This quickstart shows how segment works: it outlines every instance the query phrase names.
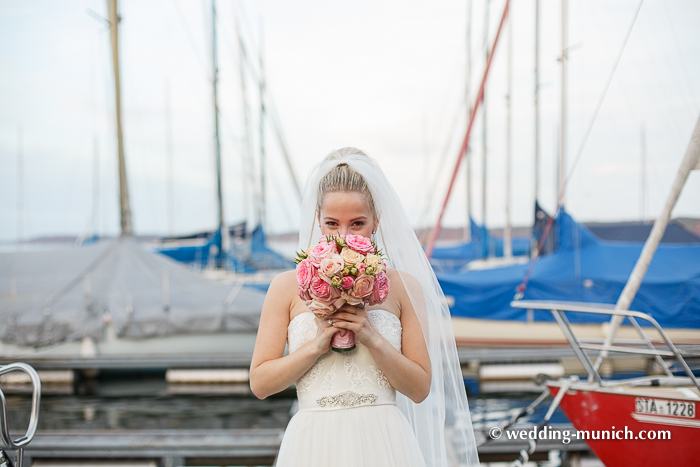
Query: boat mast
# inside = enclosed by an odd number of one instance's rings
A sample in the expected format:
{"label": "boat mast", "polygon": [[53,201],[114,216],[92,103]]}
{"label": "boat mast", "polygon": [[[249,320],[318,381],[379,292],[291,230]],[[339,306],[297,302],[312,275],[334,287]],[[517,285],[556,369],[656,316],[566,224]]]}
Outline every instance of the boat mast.
{"label": "boat mast", "polygon": [[441,228],[441,224],[456,178],[461,162],[466,153],[474,122],[476,113],[483,99],[485,86],[494,55],[501,33],[503,26],[509,11],[510,0],[506,0],[503,12],[490,54],[488,58],[472,112],[466,131],[461,148],[460,148],[450,182],[438,218],[434,227],[431,231],[426,248],[426,255],[428,259],[432,256],[436,241],[439,235]]}
{"label": "boat mast", "polygon": [[167,205],[167,215],[168,233],[170,237],[174,237],[174,191],[173,180],[174,176],[173,171],[173,156],[172,133],[172,118],[171,101],[170,82],[166,78],[165,87],[165,111],[166,161],[167,183],[166,187]]}
{"label": "boat mast", "polygon": [[243,191],[243,193],[245,219],[251,219],[249,195],[250,191],[250,182],[255,179],[251,175],[251,167],[250,128],[250,123],[245,69],[247,55],[244,47],[241,23],[240,22],[237,9],[234,2],[234,21],[236,26],[239,64],[241,99],[242,104],[241,106],[244,128],[243,127],[242,149],[241,154]]}
{"label": "boat mast", "polygon": [[[663,209],[661,213],[655,222],[631,274],[615,306],[615,310],[628,310],[639,288],[657,248],[664,234],[673,209],[680,195],[682,189],[691,170],[700,170],[700,116],[694,128],[687,150]],[[608,350],[622,321],[622,316],[613,316],[610,322],[610,326],[603,345],[603,349],[596,360],[594,368],[598,369],[608,354]]]}
{"label": "boat mast", "polygon": [[647,168],[646,139],[645,126],[642,122],[640,135],[641,149],[641,167],[640,202],[640,215],[642,222],[646,222],[646,213],[647,181],[646,176]]}
{"label": "boat mast", "polygon": [[535,35],[534,80],[534,172],[534,185],[535,215],[533,219],[533,234],[531,237],[531,256],[538,255],[538,243],[534,234],[535,225],[537,221],[536,214],[537,216],[536,207],[538,203],[539,189],[539,154],[540,150],[539,127],[539,59],[539,16],[540,0],[535,0]]}
{"label": "boat mast", "polygon": [[566,130],[567,104],[566,100],[567,90],[567,62],[568,58],[567,27],[567,0],[562,0],[561,10],[562,18],[562,38],[561,67],[561,94],[560,137],[559,145],[560,143],[558,170],[558,184],[557,203],[554,205],[564,205],[564,187],[566,176]]}
{"label": "boat mast", "polygon": [[218,246],[219,250],[217,256],[216,263],[216,267],[220,268],[224,267],[224,260],[229,247],[228,230],[225,225],[223,204],[222,187],[221,153],[220,142],[219,119],[217,90],[218,82],[217,38],[216,25],[216,0],[211,0],[212,14],[212,65],[213,87],[213,102],[215,129],[215,151],[217,183],[218,219],[220,238]]}
{"label": "boat mast", "polygon": [[506,124],[506,183],[505,194],[506,198],[505,209],[505,214],[506,220],[503,241],[503,256],[506,258],[512,258],[512,231],[510,214],[511,208],[511,171],[512,149],[512,20],[512,12],[508,20],[508,38],[507,69]]}
{"label": "boat mast", "polygon": [[259,52],[259,66],[260,70],[259,87],[260,113],[259,125],[260,143],[260,193],[259,224],[264,227],[265,223],[266,193],[266,178],[265,169],[266,165],[265,160],[266,156],[265,149],[265,115],[266,111],[264,95],[265,91],[265,77],[263,57],[263,25],[261,20],[260,25]]}
{"label": "boat mast", "polygon": [[[487,195],[487,118],[486,91],[484,90],[482,101],[482,201],[481,211],[482,223],[482,227],[485,234],[483,240],[486,243],[482,245],[482,251],[486,256],[490,256],[489,246],[486,223]],[[485,0],[485,9],[483,38],[483,42],[485,49],[485,59],[488,63],[490,53],[488,41],[489,23],[489,0]]]}
{"label": "boat mast", "polygon": [[18,247],[21,247],[23,240],[23,194],[24,190],[23,183],[23,135],[22,126],[18,126],[17,153],[17,241]]}
{"label": "boat mast", "polygon": [[121,103],[120,78],[118,48],[118,23],[120,19],[118,15],[117,0],[108,0],[109,18],[115,85],[116,117],[118,149],[119,180],[120,188],[120,194],[121,236],[133,236],[131,212],[124,155],[123,134],[121,116]]}
{"label": "boat mast", "polygon": [[[472,113],[472,107],[470,94],[471,90],[471,67],[472,63],[471,56],[471,40],[472,30],[471,26],[472,20],[472,0],[467,0],[467,17],[466,40],[466,53],[467,51],[466,61],[465,100],[467,112],[467,121],[469,121]],[[470,147],[467,147],[467,153],[466,168],[465,172],[466,178],[466,221],[464,231],[464,242],[470,242],[472,236],[471,229],[472,207],[472,193],[471,158],[469,157]]]}
{"label": "boat mast", "polygon": [[99,216],[100,194],[100,171],[99,148],[99,140],[96,132],[93,136],[93,201],[92,224],[92,234],[93,238],[98,236],[99,228]]}

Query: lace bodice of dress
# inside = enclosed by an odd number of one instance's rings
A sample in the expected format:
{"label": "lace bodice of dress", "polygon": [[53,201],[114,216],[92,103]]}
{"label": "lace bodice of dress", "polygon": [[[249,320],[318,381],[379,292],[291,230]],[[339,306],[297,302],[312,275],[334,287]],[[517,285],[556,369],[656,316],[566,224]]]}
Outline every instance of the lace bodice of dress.
{"label": "lace bodice of dress", "polygon": [[[315,363],[296,383],[299,406],[299,410],[328,410],[348,408],[359,406],[390,404],[396,404],[396,393],[381,369],[377,365],[368,349],[356,339],[356,348],[348,352],[339,353],[331,351],[321,356]],[[305,312],[296,316],[290,323],[288,329],[288,339],[289,353],[293,352],[315,337],[317,330],[316,318],[311,312]],[[401,352],[401,322],[397,316],[385,310],[368,310],[368,316],[374,328],[397,350]]]}

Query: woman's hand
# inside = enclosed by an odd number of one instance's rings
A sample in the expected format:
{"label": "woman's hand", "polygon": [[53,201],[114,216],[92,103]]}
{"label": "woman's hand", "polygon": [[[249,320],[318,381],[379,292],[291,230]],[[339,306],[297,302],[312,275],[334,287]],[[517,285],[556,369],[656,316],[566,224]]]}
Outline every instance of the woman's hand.
{"label": "woman's hand", "polygon": [[319,356],[328,352],[331,347],[331,340],[333,336],[339,330],[330,324],[330,320],[334,318],[335,314],[332,314],[324,319],[316,318],[317,326],[318,327],[316,336],[311,343]]}
{"label": "woman's hand", "polygon": [[333,320],[333,327],[342,332],[349,330],[354,332],[358,340],[365,346],[370,348],[377,345],[382,336],[376,330],[369,319],[366,311],[363,305],[350,305],[346,303],[336,312],[329,317]]}

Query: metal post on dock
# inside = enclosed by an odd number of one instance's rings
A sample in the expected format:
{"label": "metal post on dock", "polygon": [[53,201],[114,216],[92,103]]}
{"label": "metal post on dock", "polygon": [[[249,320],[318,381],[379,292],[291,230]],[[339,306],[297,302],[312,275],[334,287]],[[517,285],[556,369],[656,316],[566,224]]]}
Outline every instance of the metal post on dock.
{"label": "metal post on dock", "polygon": [[10,279],[10,291],[11,295],[12,311],[13,323],[16,323],[18,312],[18,299],[17,280],[16,276]]}
{"label": "metal post on dock", "polygon": [[163,309],[166,314],[170,311],[170,291],[169,278],[169,274],[167,270],[162,272],[162,283],[163,305]]}
{"label": "metal post on dock", "polygon": [[91,292],[90,275],[86,273],[83,277],[83,285],[84,297],[85,309],[88,314],[91,310]]}

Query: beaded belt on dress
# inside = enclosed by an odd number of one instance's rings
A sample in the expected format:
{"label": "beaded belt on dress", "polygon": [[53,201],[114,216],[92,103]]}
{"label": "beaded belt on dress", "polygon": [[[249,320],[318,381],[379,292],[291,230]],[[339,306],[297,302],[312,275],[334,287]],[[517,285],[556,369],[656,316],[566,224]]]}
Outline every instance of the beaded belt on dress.
{"label": "beaded belt on dress", "polygon": [[300,395],[299,400],[299,410],[328,410],[352,408],[363,406],[396,405],[395,395],[395,391],[379,391],[379,394],[371,393],[360,393],[352,391],[345,391],[340,393],[332,395],[324,394],[326,395],[319,394],[316,398],[309,394]]}

